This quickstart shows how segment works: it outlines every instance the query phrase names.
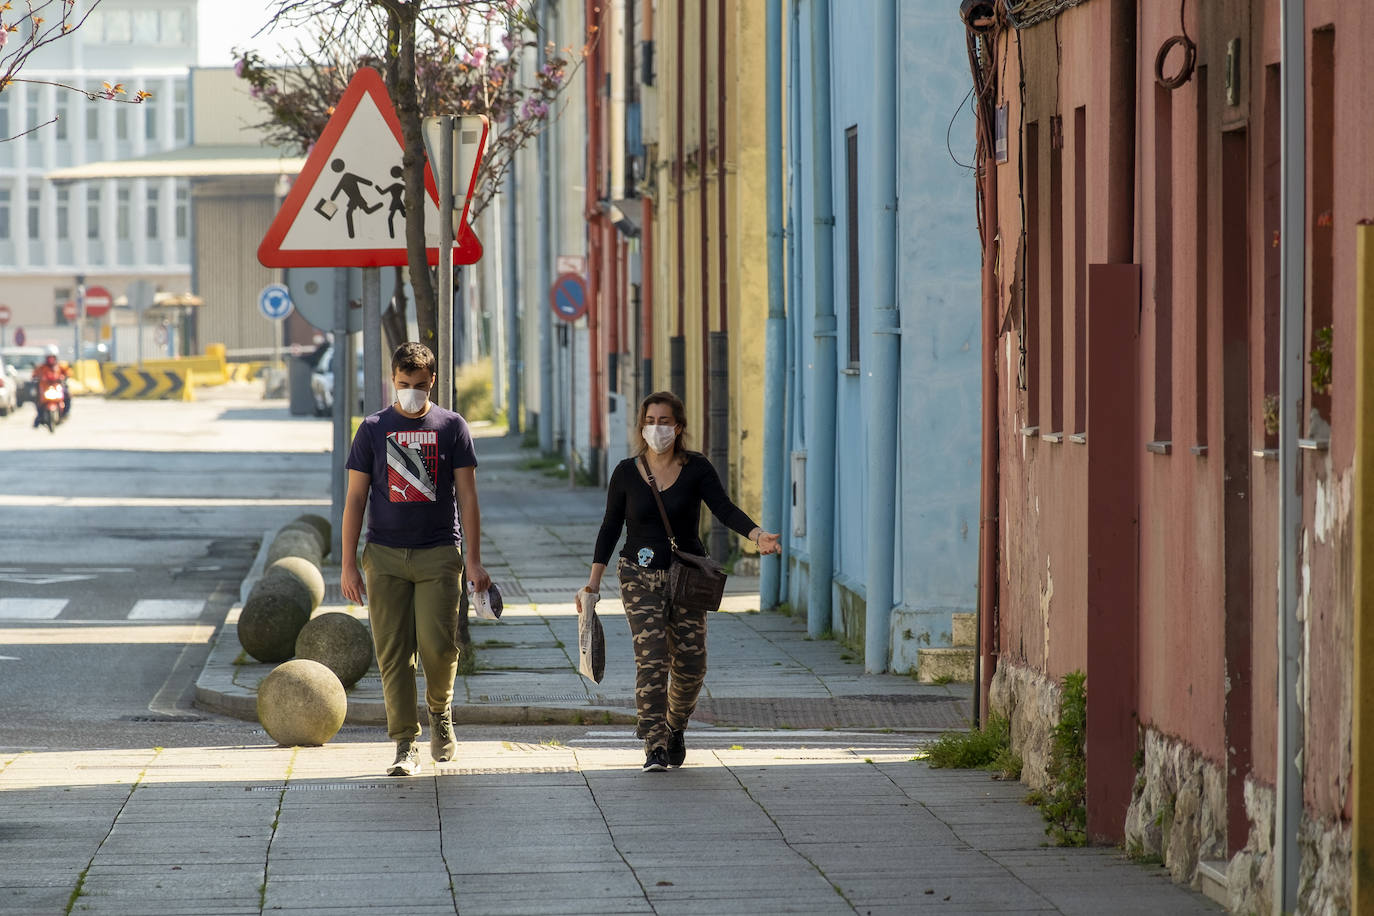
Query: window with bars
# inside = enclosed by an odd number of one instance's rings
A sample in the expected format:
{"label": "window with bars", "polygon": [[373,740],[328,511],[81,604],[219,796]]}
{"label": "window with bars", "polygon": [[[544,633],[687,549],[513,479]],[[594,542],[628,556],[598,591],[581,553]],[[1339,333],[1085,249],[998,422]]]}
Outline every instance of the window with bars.
{"label": "window with bars", "polygon": [[848,335],[848,367],[856,370],[860,364],[860,291],[858,195],[858,147],[857,126],[846,129],[845,133],[846,165],[846,219]]}
{"label": "window with bars", "polygon": [[56,234],[58,239],[64,241],[70,238],[70,190],[63,187],[57,189],[55,194],[56,202]]}
{"label": "window with bars", "polygon": [[131,238],[131,190],[127,187],[120,187],[117,191],[116,235],[119,240],[127,240]]}
{"label": "window with bars", "polygon": [[189,189],[185,184],[181,184],[176,188],[175,203],[175,223],[176,239],[185,241],[189,236]]}
{"label": "window with bars", "polygon": [[95,185],[87,186],[86,195],[87,225],[87,239],[94,240],[99,239],[100,227],[101,203],[101,189]]}
{"label": "window with bars", "polygon": [[36,242],[41,236],[41,189],[30,187],[27,193],[27,234],[29,239]]}
{"label": "window with bars", "polygon": [[10,224],[11,220],[11,209],[12,193],[10,187],[0,187],[0,241],[8,241],[11,236]]}
{"label": "window with bars", "polygon": [[158,239],[160,235],[159,226],[159,214],[160,196],[159,189],[155,187],[149,187],[146,193],[146,236],[152,240]]}

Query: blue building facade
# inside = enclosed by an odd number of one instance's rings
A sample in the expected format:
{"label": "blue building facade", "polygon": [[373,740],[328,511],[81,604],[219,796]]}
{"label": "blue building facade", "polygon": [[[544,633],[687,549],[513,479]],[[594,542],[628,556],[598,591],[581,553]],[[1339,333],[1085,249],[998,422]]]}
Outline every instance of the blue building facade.
{"label": "blue building facade", "polygon": [[[951,4],[922,0],[896,3],[897,37],[894,72],[878,74],[873,48],[877,0],[844,0],[829,10],[829,190],[834,226],[824,219],[826,187],[818,182],[814,125],[827,121],[817,82],[813,16],[831,5],[817,0],[788,0],[784,7],[787,37],[785,98],[786,290],[787,305],[784,542],[779,596],[854,648],[862,647],[873,621],[890,626],[889,651],[876,653],[870,639],[864,665],[870,670],[906,670],[914,663],[916,647],[950,645],[953,612],[972,612],[976,605],[980,438],[980,249],[973,205],[975,190],[972,159],[965,30]],[[884,80],[896,90],[896,238],[882,233],[884,207],[873,184],[885,144],[875,142],[884,95],[873,89]],[[882,344],[883,266],[894,261],[876,256],[881,244],[895,245],[895,296],[900,338],[896,371],[881,369],[873,355]],[[818,245],[828,233],[833,261],[834,373],[818,348],[831,345],[816,315]],[[891,552],[894,607],[875,616],[867,606],[871,551]],[[833,539],[833,569],[828,607],[813,606],[826,592],[811,583],[817,542]],[[896,478],[870,492],[873,451],[886,442],[897,448]],[[891,534],[875,543],[869,527],[876,492],[896,502]],[[897,411],[879,423],[897,425],[892,436],[872,436],[871,404],[895,388]],[[809,463],[828,436],[834,438],[833,488]],[[833,428],[828,428],[828,411],[814,409],[829,386],[835,398]],[[817,536],[828,498],[834,514],[827,537]]]}

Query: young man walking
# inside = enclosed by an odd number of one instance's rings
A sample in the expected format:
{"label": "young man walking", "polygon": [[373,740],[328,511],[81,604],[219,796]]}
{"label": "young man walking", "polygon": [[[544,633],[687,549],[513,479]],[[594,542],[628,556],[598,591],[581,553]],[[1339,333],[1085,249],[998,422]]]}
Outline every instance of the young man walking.
{"label": "young man walking", "polygon": [[[456,749],[451,710],[458,658],[457,622],[466,550],[466,578],[483,592],[491,583],[480,561],[480,513],[475,481],[476,457],[470,431],[462,416],[428,401],[436,380],[436,360],[430,349],[412,341],[397,348],[392,357],[392,379],[397,402],[362,421],[347,458],[348,483],[342,528],[342,592],[350,602],[366,604],[381,675],[389,737],[396,742],[396,756],[388,775],[413,775],[419,772],[416,655],[425,673],[431,756],[437,763],[453,759]],[[360,559],[356,552],[365,505],[370,509],[367,542]]]}

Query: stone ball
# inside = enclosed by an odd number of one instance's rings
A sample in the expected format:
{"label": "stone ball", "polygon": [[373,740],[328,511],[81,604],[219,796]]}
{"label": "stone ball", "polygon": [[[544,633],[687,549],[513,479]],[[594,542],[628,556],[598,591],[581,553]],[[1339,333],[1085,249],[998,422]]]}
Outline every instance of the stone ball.
{"label": "stone ball", "polygon": [[326,555],[329,551],[329,546],[332,541],[332,527],[330,521],[318,514],[306,513],[296,518],[292,524],[303,523],[310,525],[319,533]]}
{"label": "stone ball", "polygon": [[327,555],[329,548],[329,541],[321,535],[317,528],[299,520],[286,524],[278,531],[278,535],[287,532],[303,532],[313,539],[321,556]]}
{"label": "stone ball", "polygon": [[347,711],[347,697],[342,684],[330,669],[316,661],[305,659],[295,659],[278,666],[260,682],[257,692],[257,712],[259,721],[272,739],[284,746],[323,746],[337,734],[345,719]]}
{"label": "stone ball", "polygon": [[271,564],[265,571],[261,581],[276,580],[291,584],[286,586],[306,596],[309,612],[313,612],[323,601],[325,594],[325,582],[320,568],[306,558],[293,556],[280,559]]}
{"label": "stone ball", "polygon": [[259,581],[245,602],[237,624],[237,634],[242,647],[254,658],[262,662],[281,662],[293,657],[297,637],[309,618],[310,611],[301,604],[299,592],[283,586],[279,580]]}
{"label": "stone ball", "polygon": [[323,559],[317,537],[302,530],[285,530],[278,534],[269,546],[265,562],[269,566],[278,560],[288,556],[296,556],[304,558],[318,566]]}
{"label": "stone ball", "polygon": [[349,614],[341,612],[327,612],[310,619],[297,636],[294,654],[301,659],[309,659],[323,664],[334,673],[345,688],[351,687],[366,674],[373,661],[373,645],[369,630],[361,621]]}

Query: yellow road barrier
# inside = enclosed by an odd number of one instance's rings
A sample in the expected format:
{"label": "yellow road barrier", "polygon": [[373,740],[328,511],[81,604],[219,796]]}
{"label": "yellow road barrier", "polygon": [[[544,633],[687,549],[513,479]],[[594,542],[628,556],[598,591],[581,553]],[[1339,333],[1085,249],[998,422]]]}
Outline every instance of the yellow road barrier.
{"label": "yellow road barrier", "polygon": [[173,370],[152,368],[145,362],[144,367],[105,364],[103,381],[106,397],[116,399],[164,399],[190,401],[194,399],[193,388],[197,381],[194,370],[184,367]]}

